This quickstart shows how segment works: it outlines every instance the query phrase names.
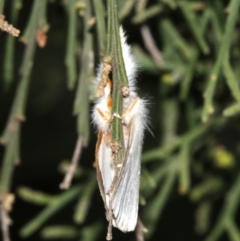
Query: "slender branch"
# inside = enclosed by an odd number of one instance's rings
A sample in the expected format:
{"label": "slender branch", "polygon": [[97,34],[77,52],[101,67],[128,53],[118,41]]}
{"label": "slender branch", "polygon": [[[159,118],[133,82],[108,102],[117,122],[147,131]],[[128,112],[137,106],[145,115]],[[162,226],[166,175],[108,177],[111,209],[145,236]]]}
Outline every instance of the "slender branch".
{"label": "slender branch", "polygon": [[99,46],[100,56],[105,54],[106,50],[106,27],[104,15],[105,10],[104,7],[102,0],[93,0],[94,8],[97,21],[97,28],[98,42]]}
{"label": "slender branch", "polygon": [[112,110],[113,116],[116,114],[115,118],[113,118],[112,127],[112,136],[111,145],[113,153],[118,153],[119,150],[121,150],[117,156],[114,161],[122,163],[122,157],[124,150],[122,126],[121,119],[116,116],[122,115],[122,102],[123,100],[122,87],[128,87],[128,80],[126,74],[125,65],[123,59],[121,43],[120,38],[118,18],[118,14],[116,0],[108,0],[109,4],[109,8],[111,9],[111,18],[109,18],[109,22],[112,26],[112,31],[110,34],[111,38],[108,40],[112,42],[113,52],[112,51],[113,57],[112,64],[113,86],[113,96],[112,94],[113,101],[113,105]]}
{"label": "slender branch", "polygon": [[218,52],[217,59],[213,67],[213,69],[208,80],[208,82],[204,95],[204,104],[202,114],[202,121],[205,122],[208,120],[210,113],[211,115],[214,111],[213,102],[213,97],[216,86],[216,85],[218,78],[223,62],[228,56],[228,54],[230,46],[233,33],[234,27],[238,19],[238,17],[240,2],[239,0],[232,0],[229,4],[229,15],[228,15],[224,33],[220,46],[220,48]]}
{"label": "slender branch", "polygon": [[209,235],[207,237],[205,240],[206,241],[216,241],[222,234],[225,229],[228,228],[228,221],[233,219],[237,209],[239,205],[240,195],[240,188],[239,190],[240,182],[240,173],[239,173],[233,185],[229,191],[225,201],[225,204],[221,212],[220,216],[217,220],[217,222],[216,224]]}
{"label": "slender branch", "polygon": [[78,165],[78,164],[81,154],[83,146],[83,136],[79,135],[76,145],[74,153],[72,158],[71,163],[68,169],[66,174],[65,175],[63,182],[60,184],[60,188],[63,189],[68,189],[70,187],[72,179],[74,175],[76,169]]}
{"label": "slender branch", "polygon": [[10,24],[6,21],[5,20],[5,16],[1,14],[0,15],[0,29],[3,31],[5,31],[15,37],[18,37],[20,33],[20,30],[19,30],[15,28]]}
{"label": "slender branch", "polygon": [[140,218],[138,217],[137,223],[135,231],[136,240],[139,241],[144,241],[144,233],[146,233],[148,231],[144,225],[143,224]]}
{"label": "slender branch", "polygon": [[5,0],[0,0],[0,14],[2,14],[3,13],[4,5]]}
{"label": "slender branch", "polygon": [[154,5],[146,9],[141,11],[132,18],[132,23],[137,24],[139,24],[145,22],[150,18],[156,17],[161,12],[162,12],[163,9],[161,5],[159,4],[155,4],[157,5]]}
{"label": "slender branch", "polygon": [[120,10],[119,15],[119,19],[121,19],[121,20],[128,16],[133,8],[136,1],[137,0],[127,0],[129,1],[125,1],[121,9]]}
{"label": "slender branch", "polygon": [[0,207],[0,211],[1,223],[1,228],[3,237],[3,241],[10,241],[9,228],[9,227],[12,223],[12,222],[6,210],[2,207]]}
{"label": "slender branch", "polygon": [[90,207],[91,206],[92,196],[96,188],[97,183],[95,178],[95,173],[91,172],[88,177],[89,179],[89,180],[85,186],[82,194],[80,197],[78,202],[76,206],[76,210],[74,214],[74,219],[76,223],[80,224],[84,223]]}
{"label": "slender branch", "polygon": [[182,80],[181,85],[180,95],[180,99],[185,101],[187,99],[191,83],[192,80],[194,76],[193,76],[195,69],[199,56],[199,52],[196,48],[193,54],[192,59],[191,58],[190,63],[186,71],[185,78]]}
{"label": "slender branch", "polygon": [[[14,57],[15,47],[14,42],[15,44],[15,38],[11,38],[13,37],[9,35],[7,37],[6,43],[6,47],[5,45],[6,50],[4,54],[4,66],[3,75],[5,87],[7,90],[11,84],[13,80],[14,72],[15,74],[14,67]],[[10,20],[13,24],[14,25],[16,24],[21,6],[21,0],[16,0],[11,2],[11,13]]]}
{"label": "slender branch", "polygon": [[76,59],[76,49],[77,29],[77,16],[76,5],[75,7],[76,0],[69,0],[66,2],[66,6],[68,15],[68,25],[67,44],[66,55],[65,59],[65,63],[67,67],[67,73],[68,87],[71,91],[73,89],[77,78]]}
{"label": "slender branch", "polygon": [[204,135],[210,129],[214,127],[217,127],[223,124],[223,119],[219,119],[208,123],[208,124],[197,126],[196,127],[185,134],[181,136],[176,138],[170,143],[163,146],[164,147],[154,149],[144,153],[141,159],[145,162],[149,161],[153,161],[160,158],[165,158],[169,156],[175,149],[182,145],[186,141],[190,143]]}
{"label": "slender branch", "polygon": [[82,186],[75,186],[70,189],[55,197],[43,211],[32,220],[23,227],[20,231],[20,235],[25,238],[30,236],[31,235],[37,230],[52,216],[58,211],[68,204],[71,201],[78,196],[80,191],[82,188]]}
{"label": "slender branch", "polygon": [[145,46],[154,60],[156,65],[161,69],[164,68],[164,62],[162,54],[159,50],[153,38],[149,28],[145,25],[144,24],[141,28],[141,32],[144,42]]}
{"label": "slender branch", "polygon": [[190,5],[188,1],[184,0],[183,1],[179,1],[179,5],[190,27],[194,35],[197,42],[202,50],[204,54],[208,54],[209,52],[209,48],[205,40],[201,34],[200,29],[198,26],[199,24],[193,11],[190,7]]}

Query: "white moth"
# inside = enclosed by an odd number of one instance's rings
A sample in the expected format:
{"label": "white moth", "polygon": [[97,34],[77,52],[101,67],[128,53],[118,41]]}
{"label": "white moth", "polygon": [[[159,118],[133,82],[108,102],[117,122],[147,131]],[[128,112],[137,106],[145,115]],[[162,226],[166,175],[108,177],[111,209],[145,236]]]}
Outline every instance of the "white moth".
{"label": "white moth", "polygon": [[[112,150],[110,146],[112,130],[111,125],[113,116],[117,116],[112,111],[112,81],[108,78],[107,83],[104,89],[104,94],[96,101],[92,114],[93,122],[96,126],[98,131],[98,139],[96,147],[96,158],[98,185],[106,208],[106,214],[110,227],[108,231],[107,239],[111,240],[111,224],[124,232],[134,231],[137,223],[138,216],[139,194],[140,168],[141,155],[143,140],[144,130],[146,126],[147,116],[147,112],[144,99],[139,98],[136,92],[136,73],[137,67],[133,56],[132,55],[130,46],[128,46],[122,29],[120,27],[120,36],[121,40],[123,57],[127,76],[129,83],[129,95],[123,98],[123,112],[121,117],[124,137],[124,144],[126,152],[124,159],[120,165],[121,170],[120,173],[121,176],[110,201],[109,189],[114,185],[113,180],[116,170],[114,167],[113,160]],[[101,63],[96,80],[96,85],[99,83],[100,79],[102,65]]]}

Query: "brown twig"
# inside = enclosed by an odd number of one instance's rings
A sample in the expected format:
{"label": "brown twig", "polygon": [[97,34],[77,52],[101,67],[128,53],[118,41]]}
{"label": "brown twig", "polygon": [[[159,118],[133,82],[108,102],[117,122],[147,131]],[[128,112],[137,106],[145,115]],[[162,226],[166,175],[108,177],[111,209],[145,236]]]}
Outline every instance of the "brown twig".
{"label": "brown twig", "polygon": [[108,77],[110,72],[111,72],[112,68],[111,63],[112,60],[110,56],[106,56],[104,59],[103,67],[102,67],[100,79],[97,90],[96,95],[96,97],[99,97],[104,95],[104,89],[107,84]]}
{"label": "brown twig", "polygon": [[1,14],[0,15],[0,29],[3,31],[5,31],[12,35],[12,36],[17,37],[19,36],[20,32],[21,31],[17,29],[13,27],[14,26],[8,23],[8,22],[4,20],[5,18],[5,16]]}
{"label": "brown twig", "polygon": [[157,66],[161,69],[164,67],[164,61],[162,55],[162,54],[157,47],[151,33],[149,29],[150,28],[145,25],[144,24],[141,28],[141,32],[145,46],[151,55],[155,62]]}
{"label": "brown twig", "polygon": [[148,231],[144,225],[143,224],[140,218],[138,217],[137,225],[135,231],[136,240],[139,241],[144,241],[144,233],[146,233]]}
{"label": "brown twig", "polygon": [[10,241],[9,228],[9,227],[12,223],[12,221],[9,216],[6,210],[5,210],[3,206],[1,207],[0,208],[1,224],[1,228],[3,237],[3,241]]}
{"label": "brown twig", "polygon": [[74,153],[72,158],[71,163],[66,173],[63,181],[60,185],[60,188],[63,189],[68,189],[70,187],[72,179],[74,175],[76,169],[78,165],[78,163],[81,153],[83,145],[83,136],[81,135],[79,135],[76,145]]}

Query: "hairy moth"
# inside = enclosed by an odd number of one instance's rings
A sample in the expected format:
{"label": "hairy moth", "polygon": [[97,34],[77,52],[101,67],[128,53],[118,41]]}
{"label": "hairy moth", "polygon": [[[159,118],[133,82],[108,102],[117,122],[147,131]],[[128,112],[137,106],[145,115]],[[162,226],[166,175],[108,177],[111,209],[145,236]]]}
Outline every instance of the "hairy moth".
{"label": "hairy moth", "polygon": [[[111,229],[111,225],[119,229],[124,232],[134,231],[136,226],[138,217],[139,195],[141,156],[144,132],[146,126],[147,116],[146,101],[138,96],[136,92],[136,76],[137,66],[130,47],[127,43],[122,29],[120,27],[120,34],[123,58],[129,85],[129,92],[123,99],[123,111],[121,116],[124,140],[125,153],[120,168],[120,177],[118,181],[114,182],[116,175],[116,167],[113,162],[113,155],[111,147],[112,128],[111,124],[113,116],[118,116],[112,110],[112,80],[108,77],[104,86],[102,95],[97,100],[94,106],[92,116],[93,122],[98,131],[98,140],[96,146],[96,155],[97,175],[98,183],[105,206],[107,218],[109,222],[109,226],[107,240],[112,239]],[[96,86],[101,80],[101,72],[104,64],[101,62],[96,79]],[[113,193],[110,192],[114,189]]]}

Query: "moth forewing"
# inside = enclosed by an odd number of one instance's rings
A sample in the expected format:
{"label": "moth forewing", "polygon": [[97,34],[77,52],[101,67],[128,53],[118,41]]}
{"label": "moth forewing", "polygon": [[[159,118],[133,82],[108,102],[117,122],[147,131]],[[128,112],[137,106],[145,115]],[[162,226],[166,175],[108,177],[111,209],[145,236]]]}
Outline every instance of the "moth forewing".
{"label": "moth forewing", "polygon": [[[142,116],[144,109],[144,104],[142,100],[138,98],[131,110],[124,118],[130,122],[123,127],[129,131],[129,135],[124,137],[125,141],[127,138],[129,143],[127,158],[122,174],[121,179],[113,199],[113,205],[112,203],[113,212],[115,219],[113,224],[121,230],[125,232],[132,231],[135,229],[137,221],[138,213],[139,191],[140,170],[141,152],[143,139],[144,123],[144,116]],[[140,111],[138,110],[143,109]]]}
{"label": "moth forewing", "polygon": [[99,147],[100,147],[103,140],[102,141],[103,133],[104,132],[100,131],[99,130],[97,143],[96,145],[95,158],[97,173],[97,179],[101,195],[104,201],[105,209],[107,208],[106,205],[105,194],[103,182],[102,176],[99,166],[99,150],[100,152]]}

